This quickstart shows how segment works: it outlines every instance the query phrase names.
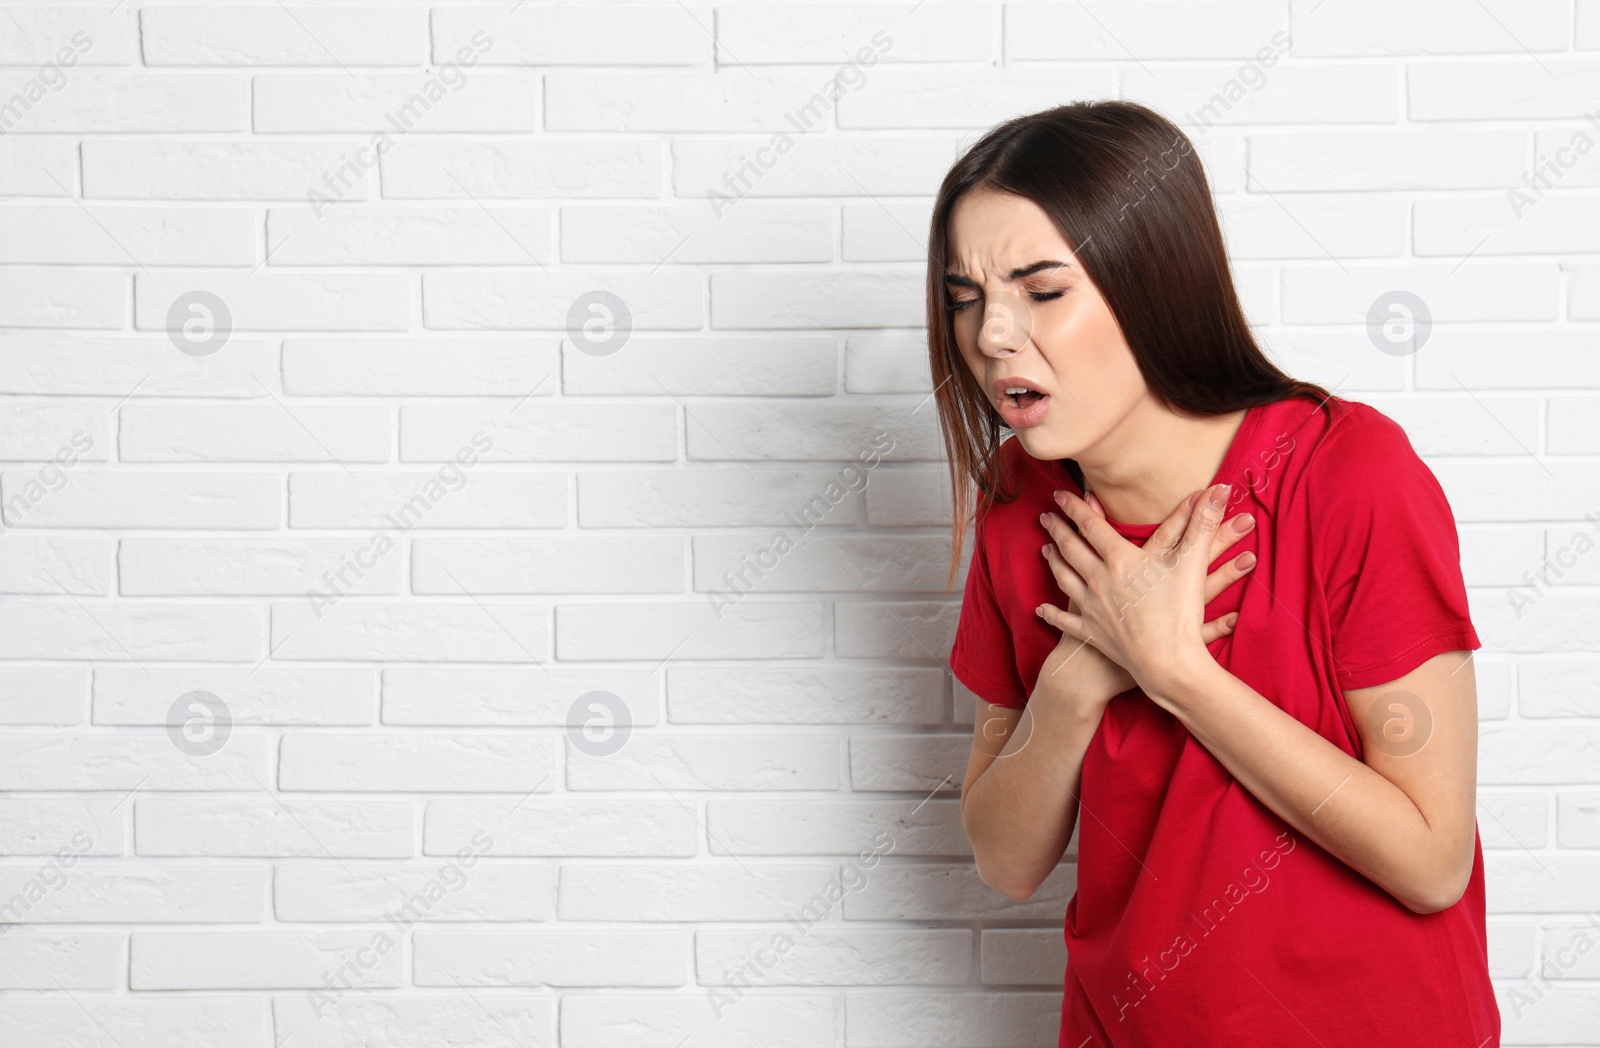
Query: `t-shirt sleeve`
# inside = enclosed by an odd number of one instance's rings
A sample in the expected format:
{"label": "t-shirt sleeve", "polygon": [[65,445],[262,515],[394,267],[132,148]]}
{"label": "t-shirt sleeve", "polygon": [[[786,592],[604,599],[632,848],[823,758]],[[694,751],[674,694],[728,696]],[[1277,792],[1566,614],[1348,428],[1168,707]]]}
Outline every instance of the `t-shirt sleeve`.
{"label": "t-shirt sleeve", "polygon": [[1455,520],[1443,489],[1396,422],[1369,406],[1356,404],[1353,415],[1337,419],[1309,470],[1314,562],[1325,589],[1336,674],[1342,690],[1370,687],[1398,679],[1437,654],[1482,646],[1470,619]]}
{"label": "t-shirt sleeve", "polygon": [[990,703],[1016,708],[1026,706],[1027,693],[1017,669],[1014,644],[1009,626],[1003,616],[996,596],[985,538],[986,533],[981,515],[974,534],[974,551],[969,564],[963,599],[949,663],[953,675],[972,692]]}

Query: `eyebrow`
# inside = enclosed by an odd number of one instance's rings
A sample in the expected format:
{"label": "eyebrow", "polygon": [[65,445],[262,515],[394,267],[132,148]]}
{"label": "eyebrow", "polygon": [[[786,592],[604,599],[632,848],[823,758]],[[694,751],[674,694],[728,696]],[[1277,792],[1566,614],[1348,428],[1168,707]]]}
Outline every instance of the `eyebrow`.
{"label": "eyebrow", "polygon": [[[1047,269],[1063,268],[1070,269],[1077,268],[1070,262],[1051,260],[1041,260],[1028,265],[1011,270],[1007,275],[1007,281],[1013,281]],[[978,284],[970,278],[960,274],[946,272],[945,283],[953,285],[976,288]]]}

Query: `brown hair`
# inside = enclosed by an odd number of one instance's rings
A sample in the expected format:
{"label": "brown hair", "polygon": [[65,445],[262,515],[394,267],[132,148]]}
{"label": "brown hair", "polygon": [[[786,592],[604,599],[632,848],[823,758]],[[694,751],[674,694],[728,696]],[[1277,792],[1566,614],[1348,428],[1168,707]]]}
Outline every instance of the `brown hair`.
{"label": "brown hair", "polygon": [[[952,545],[946,591],[958,572],[966,527],[977,514],[973,486],[985,502],[1011,503],[1018,494],[999,454],[1001,417],[959,353],[947,307],[948,221],[957,201],[971,189],[991,189],[1028,198],[1048,214],[1107,303],[1153,396],[1168,408],[1197,417],[1216,416],[1298,395],[1318,400],[1331,417],[1326,389],[1284,374],[1257,345],[1239,303],[1206,175],[1191,142],[1175,124],[1146,106],[1123,100],[1072,103],[1009,120],[989,131],[952,166],[938,191],[931,217],[926,312],[931,375],[950,472],[952,493]],[[1076,461],[1064,462],[1081,489],[1084,480]]]}

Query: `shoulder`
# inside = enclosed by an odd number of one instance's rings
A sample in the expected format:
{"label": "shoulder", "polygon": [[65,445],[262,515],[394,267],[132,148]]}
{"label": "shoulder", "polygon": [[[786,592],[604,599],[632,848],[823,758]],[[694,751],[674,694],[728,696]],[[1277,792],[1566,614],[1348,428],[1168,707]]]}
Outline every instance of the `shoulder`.
{"label": "shoulder", "polygon": [[1014,436],[1004,440],[997,449],[991,463],[989,478],[991,491],[997,484],[1002,488],[1009,488],[1016,497],[1004,502],[981,496],[977,509],[976,519],[980,534],[991,519],[997,526],[1006,527],[1017,521],[1036,516],[1037,510],[1032,508],[1034,500],[1025,497],[1045,484],[1072,488],[1071,479],[1062,470],[1060,478],[1053,476],[1055,464],[1040,461],[1029,454]]}
{"label": "shoulder", "polygon": [[1384,490],[1393,484],[1410,480],[1427,469],[1402,426],[1395,420],[1370,404],[1334,397],[1330,402],[1331,418],[1325,416],[1307,463],[1308,482],[1313,491],[1333,485],[1348,493]]}
{"label": "shoulder", "polygon": [[1353,571],[1389,550],[1415,551],[1415,546],[1457,541],[1455,517],[1439,480],[1417,452],[1402,425],[1379,410],[1361,402],[1345,401],[1336,409],[1306,465],[1304,488],[1311,532],[1319,538],[1312,545],[1325,549],[1330,556],[1344,556]]}

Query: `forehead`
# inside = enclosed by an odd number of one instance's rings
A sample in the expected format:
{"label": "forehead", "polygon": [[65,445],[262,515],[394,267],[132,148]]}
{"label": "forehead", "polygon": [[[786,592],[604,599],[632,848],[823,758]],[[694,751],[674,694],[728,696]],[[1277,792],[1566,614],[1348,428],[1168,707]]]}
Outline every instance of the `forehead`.
{"label": "forehead", "polygon": [[1044,210],[1031,200],[1012,194],[983,189],[969,192],[956,202],[950,216],[948,232],[949,255],[947,272],[966,275],[1004,278],[1006,272],[1041,259],[1069,260],[1072,254],[1070,246]]}

